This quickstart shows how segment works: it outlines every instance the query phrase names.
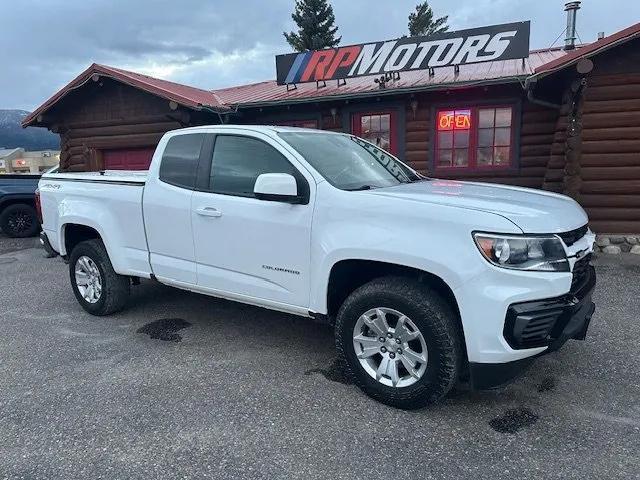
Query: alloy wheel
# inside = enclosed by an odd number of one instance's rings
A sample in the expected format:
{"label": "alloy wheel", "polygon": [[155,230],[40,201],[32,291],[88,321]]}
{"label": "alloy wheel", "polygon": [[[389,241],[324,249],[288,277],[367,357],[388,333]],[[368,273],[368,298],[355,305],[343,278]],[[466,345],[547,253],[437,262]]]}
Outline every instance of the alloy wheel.
{"label": "alloy wheel", "polygon": [[425,373],[428,361],[428,353],[425,338],[413,321],[401,312],[390,308],[378,307],[369,310],[359,317],[354,327],[353,334],[353,344],[357,358],[364,370],[373,378],[384,385],[392,387],[405,387],[416,383]]}
{"label": "alloy wheel", "polygon": [[18,235],[31,229],[33,225],[33,220],[32,216],[27,213],[20,211],[15,211],[8,216],[7,223],[8,228],[14,235]]}
{"label": "alloy wheel", "polygon": [[98,302],[102,293],[102,278],[99,269],[93,260],[87,256],[80,256],[76,262],[75,269],[75,279],[77,288],[84,300],[92,304]]}

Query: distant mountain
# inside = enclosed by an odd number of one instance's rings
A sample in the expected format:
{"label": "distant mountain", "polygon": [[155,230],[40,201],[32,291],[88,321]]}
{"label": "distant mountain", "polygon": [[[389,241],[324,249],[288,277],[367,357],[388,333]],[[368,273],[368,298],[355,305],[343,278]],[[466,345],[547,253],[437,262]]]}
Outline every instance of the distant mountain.
{"label": "distant mountain", "polygon": [[60,147],[60,140],[58,135],[50,132],[44,128],[29,127],[24,130],[21,125],[22,120],[29,112],[21,110],[4,110],[0,109],[0,148],[14,148],[21,147],[28,151],[53,149],[57,151]]}

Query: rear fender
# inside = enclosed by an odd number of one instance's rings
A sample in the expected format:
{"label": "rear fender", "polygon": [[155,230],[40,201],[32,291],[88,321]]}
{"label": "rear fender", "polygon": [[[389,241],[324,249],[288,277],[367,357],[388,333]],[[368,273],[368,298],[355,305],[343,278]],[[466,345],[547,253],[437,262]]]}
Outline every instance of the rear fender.
{"label": "rear fender", "polygon": [[104,244],[115,271],[120,274],[125,275],[139,276],[149,278],[151,271],[148,260],[148,255],[141,215],[141,207],[139,212],[128,210],[121,204],[117,209],[114,203],[96,198],[69,197],[63,199],[59,204],[57,209],[58,227],[56,233],[60,255],[67,255],[71,252],[66,251],[65,236],[68,224],[77,224],[92,228],[97,232]]}

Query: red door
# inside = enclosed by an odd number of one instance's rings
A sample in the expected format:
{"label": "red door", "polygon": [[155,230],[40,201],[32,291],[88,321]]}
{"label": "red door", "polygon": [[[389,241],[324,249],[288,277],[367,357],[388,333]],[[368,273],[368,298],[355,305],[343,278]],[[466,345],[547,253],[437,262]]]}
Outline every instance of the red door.
{"label": "red door", "polygon": [[102,156],[105,170],[148,170],[155,148],[137,148],[135,149],[118,149],[102,150]]}
{"label": "red door", "polygon": [[353,134],[366,140],[397,156],[397,149],[395,117],[395,113],[390,111],[383,111],[381,112],[370,112],[353,114],[352,119],[352,132]]}

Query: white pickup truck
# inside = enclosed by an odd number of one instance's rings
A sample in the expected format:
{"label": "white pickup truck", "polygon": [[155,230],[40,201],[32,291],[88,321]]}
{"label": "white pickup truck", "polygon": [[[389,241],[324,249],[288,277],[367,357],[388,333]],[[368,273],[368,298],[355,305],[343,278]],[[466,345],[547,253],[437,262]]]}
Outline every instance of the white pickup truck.
{"label": "white pickup truck", "polygon": [[353,381],[374,399],[402,408],[416,408],[441,398],[461,379],[480,389],[500,386],[515,377],[538,356],[558,348],[569,338],[583,339],[595,307],[591,299],[596,276],[590,262],[594,239],[585,212],[572,198],[532,189],[425,178],[388,153],[352,135],[286,127],[230,126],[195,127],[169,132],[160,141],[148,172],[57,173],[44,175],[39,184],[44,234],[53,249],[69,261],[70,283],[80,306],[93,315],[106,315],[124,308],[133,286],[143,277],[179,288],[303,316],[325,319],[335,326],[336,350]]}

